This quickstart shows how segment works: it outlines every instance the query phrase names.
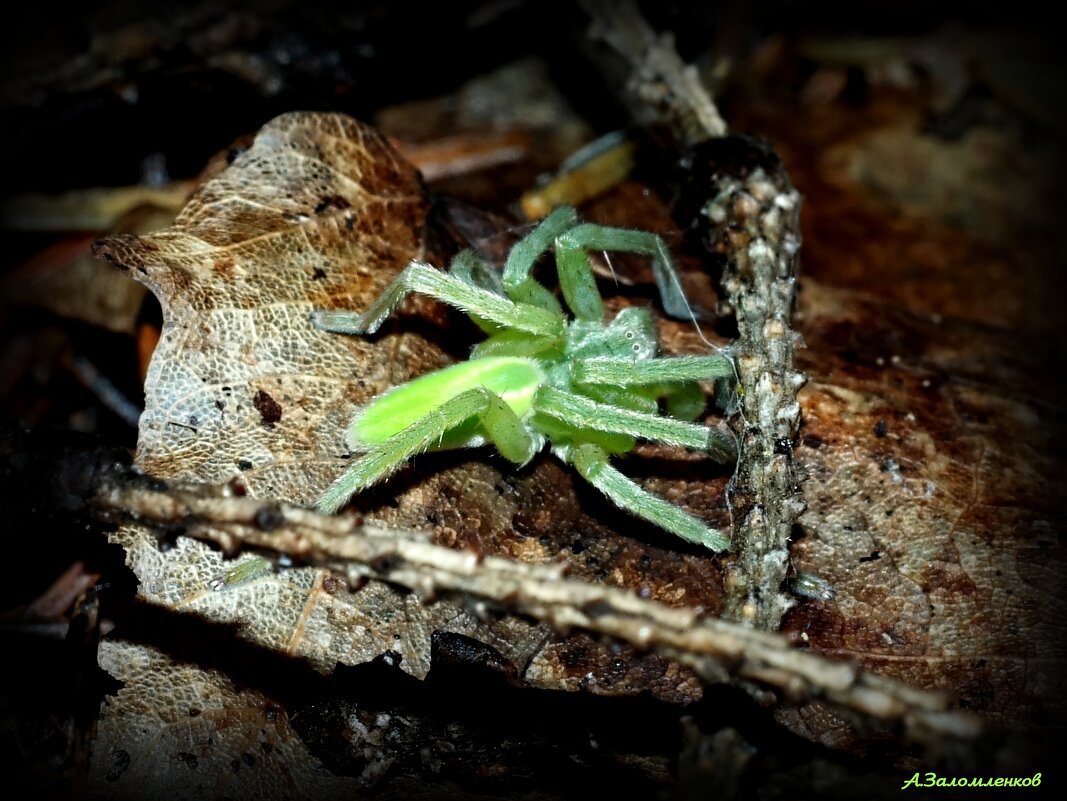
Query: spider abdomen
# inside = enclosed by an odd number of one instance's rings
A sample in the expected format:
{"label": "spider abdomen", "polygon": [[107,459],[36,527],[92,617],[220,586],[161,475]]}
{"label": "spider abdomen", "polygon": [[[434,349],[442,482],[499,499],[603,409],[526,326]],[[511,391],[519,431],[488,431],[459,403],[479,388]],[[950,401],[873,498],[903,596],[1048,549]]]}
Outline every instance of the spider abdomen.
{"label": "spider abdomen", "polygon": [[499,396],[519,418],[529,414],[536,389],[546,381],[546,374],[537,360],[521,357],[501,356],[482,358],[456,364],[422,376],[389,390],[369,403],[354,419],[349,430],[350,446],[361,449],[379,445],[449,400],[469,390],[484,387]]}

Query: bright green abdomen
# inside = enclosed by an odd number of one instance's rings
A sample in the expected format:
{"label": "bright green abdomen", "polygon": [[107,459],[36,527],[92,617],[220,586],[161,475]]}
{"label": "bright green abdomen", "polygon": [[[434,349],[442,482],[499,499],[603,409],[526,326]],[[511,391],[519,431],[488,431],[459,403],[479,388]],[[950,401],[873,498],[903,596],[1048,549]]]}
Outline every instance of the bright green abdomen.
{"label": "bright green abdomen", "polygon": [[536,388],[545,381],[545,373],[534,360],[517,357],[488,357],[459,363],[423,376],[390,390],[370,403],[354,421],[350,434],[353,444],[372,446],[383,442],[452,398],[474,388],[483,387],[499,395],[520,418],[529,413]]}

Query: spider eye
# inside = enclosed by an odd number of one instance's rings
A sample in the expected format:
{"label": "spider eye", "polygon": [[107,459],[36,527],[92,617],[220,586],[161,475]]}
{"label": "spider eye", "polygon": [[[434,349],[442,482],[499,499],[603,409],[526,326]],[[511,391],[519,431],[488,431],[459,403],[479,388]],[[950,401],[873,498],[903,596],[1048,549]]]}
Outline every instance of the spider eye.
{"label": "spider eye", "polygon": [[642,349],[641,345],[637,343],[632,344],[632,349],[634,353],[640,353]]}
{"label": "spider eye", "polygon": [[625,334],[625,338],[628,340],[632,340],[634,337],[634,333],[631,331],[627,331]]}

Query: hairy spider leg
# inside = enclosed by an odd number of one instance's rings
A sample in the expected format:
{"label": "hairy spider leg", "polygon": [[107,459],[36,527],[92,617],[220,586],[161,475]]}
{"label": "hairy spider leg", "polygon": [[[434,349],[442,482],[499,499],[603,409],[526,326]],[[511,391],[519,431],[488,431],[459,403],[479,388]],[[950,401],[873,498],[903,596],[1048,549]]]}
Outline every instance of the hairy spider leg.
{"label": "hairy spider leg", "polygon": [[437,270],[425,262],[412,261],[366,310],[361,313],[338,310],[317,310],[312,312],[311,320],[320,330],[349,334],[368,334],[376,332],[384,321],[410,293],[419,293],[456,307],[469,314],[474,315],[506,328],[514,328],[541,336],[557,337],[562,334],[563,322],[560,317],[540,307],[511,301],[488,290],[469,285],[460,279]]}
{"label": "hairy spider leg", "polygon": [[[473,250],[468,248],[461,251],[455,255],[448,269],[448,274],[466,284],[489,291],[502,297],[506,296],[499,273]],[[499,332],[501,327],[472,313],[471,319],[486,335],[491,336]]]}
{"label": "hairy spider leg", "polygon": [[[661,385],[656,396],[665,398],[667,413],[672,417],[683,420],[694,420],[702,414],[708,406],[704,391],[698,383],[690,381]],[[713,453],[716,459],[723,461],[732,461],[733,458],[725,459]]]}
{"label": "hairy spider leg", "polygon": [[583,444],[564,452],[564,460],[572,463],[582,477],[605,495],[617,506],[689,541],[717,551],[724,551],[729,545],[727,538],[719,531],[708,526],[700,519],[669,502],[643,489],[612,466],[607,453],[595,444]]}
{"label": "hairy spider leg", "polygon": [[669,416],[683,420],[693,420],[706,409],[706,398],[703,390],[695,381],[710,379],[734,379],[733,366],[728,356],[719,354],[712,356],[695,356],[665,357],[639,360],[611,357],[579,360],[571,367],[571,379],[576,384],[591,386],[620,387],[643,386],[654,388],[653,397],[665,397]]}
{"label": "hairy spider leg", "polygon": [[[706,405],[705,394],[696,381],[707,379],[733,379],[733,363],[723,354],[709,356],[691,356],[663,357],[638,360],[611,357],[579,360],[571,367],[571,379],[576,384],[598,387],[653,387],[655,397],[666,397],[669,416],[682,420],[692,420],[702,413]],[[710,429],[707,452],[719,461],[728,462],[736,459],[736,446],[730,436],[715,429]]]}
{"label": "hairy spider leg", "polygon": [[[677,383],[650,384],[633,387],[620,387],[604,384],[584,384],[581,388],[582,394],[608,405],[655,414],[659,412],[659,399],[665,399],[667,413],[673,418],[685,421],[695,421],[706,409],[707,403],[703,388],[697,382],[679,382]],[[736,461],[736,450],[731,436],[723,434],[720,440],[711,441],[709,454],[719,462]]]}
{"label": "hairy spider leg", "polygon": [[584,247],[570,235],[576,228],[558,236],[555,242],[555,256],[561,291],[568,306],[572,311],[576,319],[600,323],[604,317],[603,301],[596,285],[595,277],[589,263],[589,257]]}
{"label": "hairy spider leg", "polygon": [[548,385],[541,385],[533,397],[533,408],[535,412],[554,418],[576,428],[626,435],[643,440],[681,446],[702,451],[709,450],[716,432],[706,426],[662,416],[601,403],[581,395],[564,391]]}
{"label": "hairy spider leg", "polygon": [[501,296],[505,295],[504,287],[500,275],[491,265],[472,249],[468,248],[461,251],[454,256],[448,270],[449,274],[467,284],[487,290]]}
{"label": "hairy spider leg", "polygon": [[318,500],[317,507],[323,514],[332,514],[342,507],[354,493],[388,476],[414,455],[429,449],[442,440],[447,432],[472,419],[476,420],[485,436],[506,459],[521,465],[529,461],[544,442],[527,430],[518,416],[498,395],[483,387],[477,387],[455,396],[362,456],[335,481]]}
{"label": "hairy spider leg", "polygon": [[557,240],[557,260],[561,242],[565,250],[604,250],[634,253],[653,257],[652,268],[663,306],[668,315],[676,318],[695,321],[695,315],[686,298],[671,255],[661,237],[650,232],[585,223],[573,227]]}
{"label": "hairy spider leg", "polygon": [[723,355],[701,356],[688,356],[661,357],[638,360],[612,357],[578,360],[571,369],[572,380],[577,383],[607,384],[617,386],[641,385],[733,377],[733,365],[729,358]]}
{"label": "hairy spider leg", "polygon": [[517,302],[532,303],[562,316],[562,309],[558,301],[550,291],[532,277],[532,270],[537,261],[553,244],[560,235],[577,224],[577,212],[571,207],[562,205],[545,218],[511,249],[504,267],[502,281],[507,295]]}

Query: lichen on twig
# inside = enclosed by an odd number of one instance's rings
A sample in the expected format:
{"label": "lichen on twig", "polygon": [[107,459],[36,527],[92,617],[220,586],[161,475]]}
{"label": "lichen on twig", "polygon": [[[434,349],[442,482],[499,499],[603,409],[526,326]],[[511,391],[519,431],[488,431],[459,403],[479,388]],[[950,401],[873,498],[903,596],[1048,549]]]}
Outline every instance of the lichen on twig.
{"label": "lichen on twig", "polygon": [[726,261],[721,284],[725,309],[735,312],[739,335],[732,349],[737,358],[742,412],[735,424],[741,448],[737,472],[732,485],[732,560],[727,567],[724,617],[771,631],[777,630],[792,600],[782,589],[789,569],[788,543],[794,523],[804,508],[797,489],[798,479],[792,460],[792,447],[801,421],[797,394],[806,378],[792,367],[795,336],[790,325],[797,275],[800,196],[771,148],[753,137],[730,136],[710,94],[693,68],[681,61],[670,37],[655,34],[632,2],[617,4],[588,0],[584,4],[594,18],[590,36],[605,40],[630,67],[626,94],[641,108],[634,114],[667,125],[687,150],[683,165],[681,216],[702,233],[705,249]]}

